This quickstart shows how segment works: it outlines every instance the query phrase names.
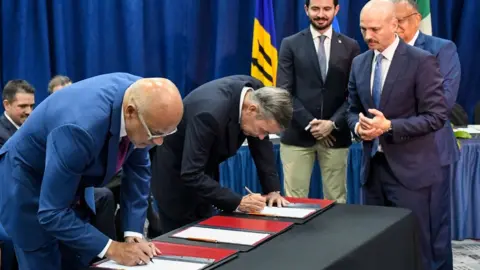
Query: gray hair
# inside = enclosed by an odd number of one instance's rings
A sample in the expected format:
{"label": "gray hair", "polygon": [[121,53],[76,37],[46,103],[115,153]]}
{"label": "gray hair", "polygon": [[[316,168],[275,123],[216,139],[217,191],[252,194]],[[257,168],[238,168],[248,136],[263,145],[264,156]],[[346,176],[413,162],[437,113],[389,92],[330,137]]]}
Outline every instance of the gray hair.
{"label": "gray hair", "polygon": [[419,12],[418,5],[416,0],[388,0],[391,2],[395,4],[400,3],[406,3],[411,6],[411,7],[415,9],[416,12]]}
{"label": "gray hair", "polygon": [[292,118],[293,108],[292,97],[288,91],[280,88],[272,87],[263,87],[255,91],[252,91],[249,97],[251,101],[259,105],[260,109],[259,115],[262,119],[271,120],[275,120],[279,125],[281,129],[286,129],[289,125]]}
{"label": "gray hair", "polygon": [[69,77],[61,75],[55,75],[50,81],[48,85],[48,90],[49,94],[51,94],[53,93],[53,89],[58,86],[63,86],[73,82],[71,80]]}

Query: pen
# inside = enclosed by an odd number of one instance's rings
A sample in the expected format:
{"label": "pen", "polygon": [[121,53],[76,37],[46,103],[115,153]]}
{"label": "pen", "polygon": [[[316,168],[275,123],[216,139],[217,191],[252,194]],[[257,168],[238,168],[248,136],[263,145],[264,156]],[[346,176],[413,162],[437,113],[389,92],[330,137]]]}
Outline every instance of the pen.
{"label": "pen", "polygon": [[[137,239],[135,238],[133,238],[136,243],[139,243]],[[153,264],[154,263],[152,258],[150,258],[150,260]]]}
{"label": "pen", "polygon": [[214,243],[218,243],[218,241],[213,239],[200,238],[192,237],[188,237],[186,238],[187,240],[198,241],[207,242]]}
{"label": "pen", "polygon": [[253,195],[254,194],[249,188],[245,186],[246,191],[250,194]]}

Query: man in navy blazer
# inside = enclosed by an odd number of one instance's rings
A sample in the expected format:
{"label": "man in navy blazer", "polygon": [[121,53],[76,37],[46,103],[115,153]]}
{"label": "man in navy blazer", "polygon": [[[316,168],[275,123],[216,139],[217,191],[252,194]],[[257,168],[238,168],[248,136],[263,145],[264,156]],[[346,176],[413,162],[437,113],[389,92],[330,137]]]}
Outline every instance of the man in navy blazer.
{"label": "man in navy blazer", "polygon": [[2,94],[2,101],[5,111],[0,117],[0,147],[4,145],[5,143],[17,130],[26,120],[31,113],[35,104],[35,96],[34,98],[35,91],[34,87],[25,80],[9,80],[3,89]]}
{"label": "man in navy blazer", "polygon": [[360,28],[370,50],[356,57],[353,62],[349,85],[349,97],[348,120],[351,130],[363,140],[362,181],[366,203],[372,205],[380,205],[407,208],[413,211],[419,225],[419,239],[423,265],[426,270],[433,269],[430,223],[431,209],[442,203],[438,197],[431,196],[434,186],[443,180],[440,160],[435,140],[435,132],[443,127],[447,117],[447,108],[443,94],[443,79],[434,56],[425,51],[406,44],[395,34],[398,24],[395,14],[395,7],[393,3],[383,0],[372,0],[365,5],[360,16]]}
{"label": "man in navy blazer", "polygon": [[[2,187],[0,194],[0,220],[6,231],[12,237],[20,269],[82,269],[95,257],[106,257],[125,265],[145,264],[159,251],[143,239],[143,233],[150,182],[150,164],[147,146],[163,143],[163,137],[174,132],[183,114],[181,97],[173,83],[165,79],[145,79],[125,73],[114,73],[95,77],[78,82],[44,100],[33,112],[28,119],[0,150],[0,183]],[[122,185],[123,226],[127,243],[114,242],[88,223],[88,216],[95,211],[93,187],[104,186],[116,172],[122,165],[126,177]]]}
{"label": "man in navy blazer", "polygon": [[[408,44],[427,51],[434,55],[437,60],[444,79],[443,84],[443,89],[448,110],[448,115],[450,115],[456,100],[460,84],[461,74],[461,67],[455,44],[451,41],[428,35],[426,35],[419,31],[420,22],[422,17],[418,10],[418,6],[414,0],[390,0],[395,3],[396,13],[399,22],[398,35]],[[431,196],[438,196],[442,204],[431,210],[431,221],[432,225],[431,238],[433,253],[433,258],[435,262],[435,269],[453,269],[452,250],[451,246],[450,187],[450,169],[459,158],[459,151],[450,121],[447,120],[443,128],[439,130],[435,133],[435,137],[442,167],[444,181],[439,182],[441,185],[434,186],[434,191]]]}

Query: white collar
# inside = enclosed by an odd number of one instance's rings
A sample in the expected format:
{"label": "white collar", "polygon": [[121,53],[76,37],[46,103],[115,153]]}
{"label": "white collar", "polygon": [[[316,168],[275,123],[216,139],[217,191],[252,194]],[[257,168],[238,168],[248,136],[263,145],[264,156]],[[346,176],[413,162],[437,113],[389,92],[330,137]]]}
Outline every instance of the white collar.
{"label": "white collar", "polygon": [[239,108],[239,123],[241,123],[242,108],[243,106],[244,99],[248,91],[250,91],[254,89],[250,87],[243,87],[241,94]]}
{"label": "white collar", "polygon": [[126,130],[125,127],[125,122],[123,109],[123,105],[122,104],[121,113],[121,117],[120,122],[121,120],[120,126],[120,130],[119,135],[120,133],[120,140],[123,137],[127,136]]}
{"label": "white collar", "polygon": [[[381,53],[382,54],[384,58],[390,61],[392,61],[393,57],[398,46],[400,41],[398,36],[396,34],[394,42],[391,44],[382,52]],[[380,52],[376,50],[374,51],[375,57],[376,57]]]}
{"label": "white collar", "polygon": [[418,29],[416,33],[410,42],[408,42],[408,45],[414,46],[415,43],[419,35],[419,31]]}
{"label": "white collar", "polygon": [[322,34],[316,29],[311,25],[310,26],[310,31],[314,40],[320,36],[325,36],[329,39],[331,39],[333,34],[333,29],[331,25],[329,27],[326,31]]}
{"label": "white collar", "polygon": [[9,123],[10,121],[13,126],[14,124],[14,126],[17,130],[21,127],[20,126],[16,124],[6,112],[4,112],[5,117],[9,120]]}

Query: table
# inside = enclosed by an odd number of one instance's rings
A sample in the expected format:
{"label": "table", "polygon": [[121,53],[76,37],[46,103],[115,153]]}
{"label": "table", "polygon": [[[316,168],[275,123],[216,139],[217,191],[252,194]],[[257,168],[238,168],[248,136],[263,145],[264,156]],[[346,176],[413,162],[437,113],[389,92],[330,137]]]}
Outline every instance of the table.
{"label": "table", "polygon": [[[474,138],[475,139],[461,140],[461,146],[460,159],[456,165],[451,171],[451,198],[452,202],[451,206],[452,220],[452,239],[456,240],[471,239],[480,239],[480,139]],[[220,181],[223,186],[229,187],[241,194],[246,195],[244,187],[246,185],[255,192],[261,192],[261,188],[259,182],[255,166],[247,146],[242,146],[236,155],[220,165]],[[362,152],[361,144],[355,142],[349,149],[347,175],[347,203],[352,204],[362,204],[363,198],[361,190],[360,179],[361,158]],[[309,197],[314,198],[323,198],[320,169],[316,161],[313,170]],[[274,151],[276,162],[277,171],[280,177],[283,190],[283,173],[278,141],[274,141]]]}
{"label": "table", "polygon": [[[408,210],[404,209],[370,206],[337,204],[330,209],[302,225],[296,225],[291,229],[246,253],[240,253],[238,257],[215,269],[221,270],[256,269],[262,270],[269,269],[279,270],[284,269],[316,269],[343,270],[347,269],[390,270],[421,269],[419,251],[415,235],[414,215]],[[167,237],[174,232],[156,238],[155,240],[175,242],[175,238]],[[193,242],[198,245],[215,246],[211,243]]]}

